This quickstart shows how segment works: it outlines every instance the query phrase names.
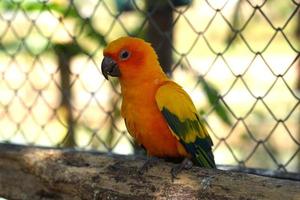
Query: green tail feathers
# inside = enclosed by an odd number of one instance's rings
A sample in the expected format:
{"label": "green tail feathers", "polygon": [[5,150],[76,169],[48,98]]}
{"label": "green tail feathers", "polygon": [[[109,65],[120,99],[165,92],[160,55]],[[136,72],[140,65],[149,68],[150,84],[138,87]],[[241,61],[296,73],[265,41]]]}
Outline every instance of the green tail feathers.
{"label": "green tail feathers", "polygon": [[193,156],[195,156],[193,160],[194,160],[194,163],[198,166],[206,168],[216,168],[216,165],[214,159],[213,153],[210,151],[211,152],[206,152],[201,148],[197,148],[197,153]]}
{"label": "green tail feathers", "polygon": [[212,152],[211,145],[212,147],[212,142],[210,137],[202,138],[200,138],[198,137],[195,142],[191,143],[184,143],[184,145],[188,151],[189,152],[191,153],[193,157],[193,161],[195,165],[206,168],[216,168],[216,165],[214,160],[214,156]]}

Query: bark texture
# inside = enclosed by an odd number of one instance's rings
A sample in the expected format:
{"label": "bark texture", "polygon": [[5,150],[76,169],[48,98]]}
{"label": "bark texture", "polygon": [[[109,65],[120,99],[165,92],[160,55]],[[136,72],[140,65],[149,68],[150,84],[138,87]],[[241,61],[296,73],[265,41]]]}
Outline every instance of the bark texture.
{"label": "bark texture", "polygon": [[176,179],[172,182],[170,173],[171,167],[175,167],[175,164],[160,161],[152,168],[143,175],[137,174],[137,169],[141,167],[145,160],[131,156],[113,156],[92,152],[83,152],[72,150],[63,150],[0,144],[0,196],[9,199],[140,199],[220,199],[224,200],[228,199],[241,200],[268,199],[272,200],[277,199],[300,199],[300,182],[259,176],[227,171],[204,169],[194,167],[190,170],[181,172]]}

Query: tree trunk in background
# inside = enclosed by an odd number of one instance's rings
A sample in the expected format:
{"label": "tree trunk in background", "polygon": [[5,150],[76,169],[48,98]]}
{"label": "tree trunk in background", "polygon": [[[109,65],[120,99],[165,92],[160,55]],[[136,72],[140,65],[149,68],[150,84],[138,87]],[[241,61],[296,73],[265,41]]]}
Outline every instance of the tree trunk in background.
{"label": "tree trunk in background", "polygon": [[72,45],[64,44],[60,45],[56,45],[54,49],[55,49],[55,52],[58,57],[58,62],[60,73],[61,95],[61,102],[59,110],[59,113],[62,113],[63,120],[65,120],[68,131],[64,139],[61,144],[64,147],[74,147],[75,145],[74,132],[74,122],[72,109],[71,102],[72,98],[72,94],[70,76],[70,63],[71,59],[74,55],[71,50],[72,50]]}
{"label": "tree trunk in background", "polygon": [[149,15],[150,13],[151,18],[148,25],[147,36],[148,41],[152,44],[158,55],[160,63],[165,73],[171,76],[171,67],[173,59],[172,58],[172,53],[173,33],[173,28],[172,24],[173,20],[173,15],[172,8],[167,1],[157,1],[147,0],[147,11]]}

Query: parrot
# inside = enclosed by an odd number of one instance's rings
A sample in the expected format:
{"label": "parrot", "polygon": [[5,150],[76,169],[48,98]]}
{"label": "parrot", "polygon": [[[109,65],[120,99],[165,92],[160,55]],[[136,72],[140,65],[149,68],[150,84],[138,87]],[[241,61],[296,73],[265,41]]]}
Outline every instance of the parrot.
{"label": "parrot", "polygon": [[[109,43],[103,50],[103,59],[101,65],[101,71],[104,77],[108,80],[108,76],[117,77],[120,83],[122,100],[121,111],[121,115],[124,119],[126,127],[130,135],[146,150],[148,157],[166,159],[170,158],[179,159],[183,162],[175,168],[172,168],[171,174],[175,177],[182,169],[189,168],[192,164],[205,168],[216,168],[214,157],[212,150],[213,143],[211,138],[190,97],[182,87],[170,79],[164,72],[161,67],[156,53],[151,44],[139,38],[126,36],[117,39]],[[147,169],[147,160],[145,164],[142,168]]]}

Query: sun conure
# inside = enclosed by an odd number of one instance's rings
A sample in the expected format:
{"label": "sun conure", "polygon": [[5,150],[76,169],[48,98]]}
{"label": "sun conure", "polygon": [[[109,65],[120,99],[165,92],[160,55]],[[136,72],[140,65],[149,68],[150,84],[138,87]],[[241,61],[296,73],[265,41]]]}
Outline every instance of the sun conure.
{"label": "sun conure", "polygon": [[212,141],[206,129],[198,116],[196,109],[189,95],[177,84],[168,78],[163,71],[158,61],[157,55],[150,44],[141,39],[132,37],[121,37],[107,45],[103,52],[104,56],[101,67],[103,75],[107,80],[108,76],[119,77],[121,88],[121,94],[123,98],[121,112],[128,130],[132,137],[147,150],[148,155],[161,158],[186,158],[191,159],[193,163],[201,167],[212,168],[216,167],[212,150]]}

